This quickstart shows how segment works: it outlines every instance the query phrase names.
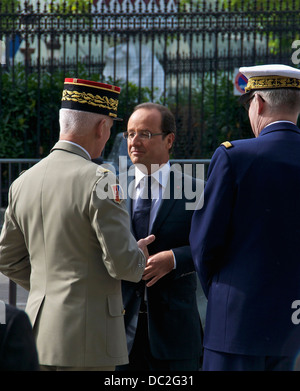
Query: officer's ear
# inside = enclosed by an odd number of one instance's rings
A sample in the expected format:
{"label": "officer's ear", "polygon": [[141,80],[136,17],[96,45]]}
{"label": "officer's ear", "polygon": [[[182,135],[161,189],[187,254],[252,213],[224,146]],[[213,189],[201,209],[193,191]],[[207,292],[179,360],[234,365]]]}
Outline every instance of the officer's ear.
{"label": "officer's ear", "polygon": [[265,107],[265,101],[262,97],[261,95],[257,94],[255,94],[256,100],[257,98],[258,110],[258,114],[261,114],[263,111]]}
{"label": "officer's ear", "polygon": [[101,138],[104,130],[105,130],[106,126],[107,126],[106,121],[106,120],[107,119],[103,118],[96,124],[95,128],[95,132],[96,138]]}

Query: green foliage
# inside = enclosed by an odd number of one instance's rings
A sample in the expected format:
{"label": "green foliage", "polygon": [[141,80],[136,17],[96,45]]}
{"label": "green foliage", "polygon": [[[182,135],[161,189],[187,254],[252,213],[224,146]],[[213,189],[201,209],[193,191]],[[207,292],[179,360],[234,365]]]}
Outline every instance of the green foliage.
{"label": "green foliage", "polygon": [[230,7],[230,5],[238,8],[239,9],[245,9],[249,8],[255,10],[282,10],[288,8],[292,8],[295,2],[295,0],[285,0],[284,2],[284,6],[282,9],[282,4],[276,0],[255,0],[257,1],[249,0],[224,0],[224,4],[226,7]]}
{"label": "green foliage", "polygon": [[[291,43],[300,38],[298,25],[299,15],[299,0],[286,0],[283,2],[275,0],[224,0],[224,9],[228,11],[233,11],[244,12],[247,17],[247,21],[248,25],[252,23],[256,25],[261,32],[262,35],[267,38],[268,42],[269,54],[290,53],[291,49]],[[286,31],[289,31],[289,35],[283,35],[281,31],[283,26]]]}
{"label": "green foliage", "polygon": [[205,80],[204,91],[204,127],[205,125],[203,142],[205,150],[208,151],[214,150],[218,145],[224,141],[250,137],[252,136],[250,125],[247,113],[243,107],[238,103],[238,97],[233,95],[233,87],[232,78],[223,73],[220,72],[216,81],[209,79]]}
{"label": "green foliage", "polygon": [[78,64],[78,71],[70,71],[65,76],[61,70],[53,73],[34,73],[26,74],[24,66],[19,64],[8,71],[0,74],[0,143],[0,158],[33,158],[46,156],[59,136],[59,113],[64,77],[73,77],[115,84],[121,87],[120,101],[118,110],[118,114],[125,122],[116,122],[112,132],[112,136],[107,144],[106,153],[110,151],[116,133],[124,130],[129,115],[139,100],[144,101],[150,100],[150,90],[146,88],[139,90],[137,86],[118,81],[106,80],[98,73],[89,75],[86,69],[83,65]]}
{"label": "green foliage", "polygon": [[15,29],[17,24],[16,19],[17,21],[20,5],[20,1],[18,0],[0,0],[0,39],[4,39],[2,33],[7,29]]}
{"label": "green foliage", "polygon": [[3,13],[3,11],[11,12],[16,11],[18,6],[20,3],[20,1],[18,0],[0,0],[0,9]]}
{"label": "green foliage", "polygon": [[54,9],[53,8],[57,9],[57,7],[60,12],[65,12],[70,13],[68,12],[77,13],[87,12],[92,4],[93,4],[93,0],[52,0],[49,4],[50,9]]}
{"label": "green foliage", "polygon": [[233,87],[232,78],[221,72],[214,79],[208,74],[194,83],[195,87],[189,92],[187,89],[178,91],[178,97],[174,96],[169,103],[169,107],[174,114],[177,120],[177,140],[175,145],[174,158],[210,158],[215,150],[222,141],[253,137],[252,134],[247,114],[243,107],[238,103],[238,97],[233,95]]}
{"label": "green foliage", "polygon": [[58,116],[59,102],[63,83],[63,79],[59,73],[53,75],[47,74],[40,76],[36,73],[26,74],[23,66],[19,65],[15,67],[14,72],[2,72],[1,88],[0,143],[0,157],[5,158],[30,158],[39,157],[40,152],[44,149],[48,150],[47,146],[50,136],[53,132],[57,135],[58,130],[56,120]]}

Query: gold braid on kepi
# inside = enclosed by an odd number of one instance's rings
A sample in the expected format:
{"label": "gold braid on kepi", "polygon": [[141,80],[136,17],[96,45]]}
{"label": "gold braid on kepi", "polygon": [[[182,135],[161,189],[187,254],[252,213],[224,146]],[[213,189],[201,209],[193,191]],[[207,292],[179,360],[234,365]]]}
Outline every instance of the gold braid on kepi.
{"label": "gold braid on kepi", "polygon": [[62,95],[61,108],[65,108],[70,109],[90,112],[109,116],[110,117],[115,120],[123,120],[117,117],[117,110],[119,101],[120,87],[115,86],[103,83],[97,82],[74,78],[66,78],[64,84],[64,89]]}
{"label": "gold braid on kepi", "polygon": [[265,65],[261,65],[249,67],[242,67],[238,70],[248,79],[247,85],[245,89],[245,94],[241,95],[240,99],[240,103],[245,103],[249,98],[250,93],[256,90],[271,89],[280,89],[287,88],[300,89],[300,70],[296,68],[289,66],[281,64],[267,64]]}

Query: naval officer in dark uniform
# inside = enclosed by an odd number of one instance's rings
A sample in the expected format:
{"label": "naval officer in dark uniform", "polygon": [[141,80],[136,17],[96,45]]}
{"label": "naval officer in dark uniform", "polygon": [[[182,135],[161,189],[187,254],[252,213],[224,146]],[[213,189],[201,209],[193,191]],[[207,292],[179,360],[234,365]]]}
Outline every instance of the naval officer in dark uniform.
{"label": "naval officer in dark uniform", "polygon": [[285,65],[263,65],[265,66],[244,67],[239,70],[248,78],[246,93],[240,98],[249,110],[249,117],[255,138],[224,143],[215,151],[210,164],[207,183],[204,193],[204,207],[193,214],[190,236],[191,248],[195,266],[208,301],[204,342],[204,355],[203,370],[293,370],[299,363],[300,341],[300,316],[296,317],[300,294],[300,130],[296,125],[300,109],[300,70]]}

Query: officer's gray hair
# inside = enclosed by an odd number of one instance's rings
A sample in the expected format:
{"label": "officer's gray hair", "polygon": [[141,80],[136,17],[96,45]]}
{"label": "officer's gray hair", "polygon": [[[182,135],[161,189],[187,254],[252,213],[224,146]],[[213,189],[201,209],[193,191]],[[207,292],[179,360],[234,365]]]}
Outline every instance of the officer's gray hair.
{"label": "officer's gray hair", "polygon": [[88,133],[90,131],[103,119],[108,118],[102,115],[94,113],[62,108],[64,109],[60,109],[59,116],[60,130],[60,134],[81,136]]}
{"label": "officer's gray hair", "polygon": [[255,92],[260,95],[262,98],[269,103],[273,110],[279,111],[284,110],[290,112],[300,112],[300,90],[296,89],[289,89],[284,88],[280,89],[276,89],[260,90]]}

